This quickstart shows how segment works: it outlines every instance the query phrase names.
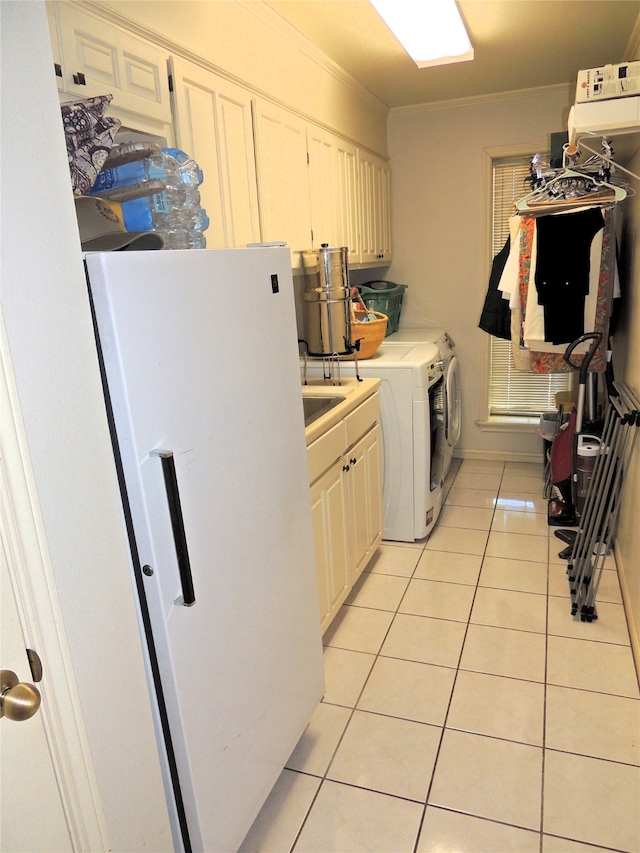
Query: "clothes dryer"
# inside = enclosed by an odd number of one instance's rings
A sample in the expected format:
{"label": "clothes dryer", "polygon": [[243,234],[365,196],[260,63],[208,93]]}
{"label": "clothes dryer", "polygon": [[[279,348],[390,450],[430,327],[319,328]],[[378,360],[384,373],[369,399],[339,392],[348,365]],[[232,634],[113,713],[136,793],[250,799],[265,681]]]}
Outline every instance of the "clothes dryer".
{"label": "clothes dryer", "polygon": [[[429,535],[441,510],[444,462],[443,449],[437,435],[443,418],[440,412],[444,381],[442,360],[437,344],[424,341],[417,343],[392,341],[388,337],[374,356],[357,363],[358,374],[363,378],[377,377],[381,380],[380,399],[383,458],[383,480],[384,540],[413,542]],[[324,376],[323,362],[309,359],[307,363],[307,376],[315,378]],[[340,361],[340,375],[355,376],[355,363],[351,360]],[[334,370],[333,383],[339,379]]]}
{"label": "clothes dryer", "polygon": [[414,328],[400,329],[386,338],[384,343],[435,343],[439,350],[440,365],[444,376],[437,405],[440,416],[437,439],[443,458],[443,479],[449,471],[454,449],[459,440],[461,425],[461,399],[460,366],[453,340],[443,328],[435,326],[430,328]]}

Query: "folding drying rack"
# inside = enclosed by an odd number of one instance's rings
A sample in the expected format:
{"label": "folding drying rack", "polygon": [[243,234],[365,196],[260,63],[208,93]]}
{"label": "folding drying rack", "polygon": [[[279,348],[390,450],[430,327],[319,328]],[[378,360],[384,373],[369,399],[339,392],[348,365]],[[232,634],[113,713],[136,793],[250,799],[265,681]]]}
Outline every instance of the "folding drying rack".
{"label": "folding drying rack", "polygon": [[640,397],[628,384],[614,381],[601,439],[600,451],[595,460],[592,479],[589,484],[577,532],[572,547],[567,570],[570,585],[571,611],[572,616],[579,614],[581,621],[591,622],[597,618],[595,601],[607,554],[617,530],[623,486],[638,436],[640,424]]}

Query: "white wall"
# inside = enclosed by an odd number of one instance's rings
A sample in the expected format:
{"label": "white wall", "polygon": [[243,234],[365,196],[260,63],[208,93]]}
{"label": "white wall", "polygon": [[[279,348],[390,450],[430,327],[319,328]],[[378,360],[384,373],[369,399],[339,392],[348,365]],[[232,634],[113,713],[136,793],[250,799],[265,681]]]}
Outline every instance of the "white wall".
{"label": "white wall", "polygon": [[439,106],[391,110],[388,132],[392,174],[392,220],[393,260],[387,275],[391,280],[408,285],[400,325],[421,325],[431,319],[447,328],[457,345],[462,371],[463,422],[459,450],[541,453],[540,438],[531,434],[483,432],[474,422],[485,415],[481,410],[482,388],[485,381],[489,336],[477,327],[486,291],[490,267],[488,236],[488,151],[526,145],[534,152],[549,145],[549,133],[566,129],[566,115],[572,94],[570,86],[530,94],[450,103]]}
{"label": "white wall", "polygon": [[[6,327],[47,549],[42,559],[51,566],[70,653],[69,665],[78,690],[77,715],[85,726],[111,850],[126,853],[140,850],[167,851],[173,848],[160,772],[129,569],[128,549],[121,522],[121,508],[104,405],[53,68],[44,3],[12,1],[0,3],[2,22],[2,311]],[[29,780],[24,813],[38,819],[37,780]],[[44,662],[43,691],[47,702],[47,648],[38,650]]]}

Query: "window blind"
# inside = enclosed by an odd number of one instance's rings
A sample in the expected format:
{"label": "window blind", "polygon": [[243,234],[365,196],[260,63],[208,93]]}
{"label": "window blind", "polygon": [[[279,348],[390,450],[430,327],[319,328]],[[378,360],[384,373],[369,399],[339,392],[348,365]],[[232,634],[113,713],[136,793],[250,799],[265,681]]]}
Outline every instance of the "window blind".
{"label": "window blind", "polygon": [[[516,370],[513,363],[511,342],[492,337],[490,352],[489,414],[507,416],[536,416],[543,411],[555,409],[555,394],[570,388],[571,374],[533,374]],[[491,253],[493,258],[501,249],[509,236],[509,218],[513,212],[515,202],[531,189],[524,181],[529,175],[529,165],[532,155],[526,157],[497,159],[493,160],[492,235]]]}

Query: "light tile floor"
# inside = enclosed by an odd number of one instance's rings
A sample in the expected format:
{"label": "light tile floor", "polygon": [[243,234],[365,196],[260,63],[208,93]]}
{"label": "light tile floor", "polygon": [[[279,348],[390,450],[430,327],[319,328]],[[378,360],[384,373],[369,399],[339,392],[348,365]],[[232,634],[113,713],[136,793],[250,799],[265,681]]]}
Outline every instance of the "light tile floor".
{"label": "light tile floor", "polygon": [[640,849],[640,696],[615,567],[610,556],[599,589],[596,621],[584,624],[571,616],[565,563],[556,556],[563,546],[547,525],[539,465],[465,460],[449,475],[447,500],[434,533],[425,543],[383,543],[325,636],[326,695],[243,844],[242,851],[278,851],[409,853],[580,853],[609,850],[637,853]]}

